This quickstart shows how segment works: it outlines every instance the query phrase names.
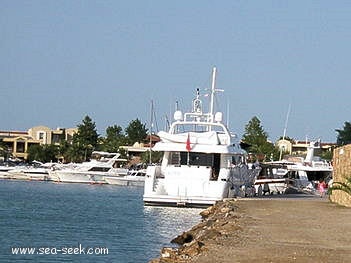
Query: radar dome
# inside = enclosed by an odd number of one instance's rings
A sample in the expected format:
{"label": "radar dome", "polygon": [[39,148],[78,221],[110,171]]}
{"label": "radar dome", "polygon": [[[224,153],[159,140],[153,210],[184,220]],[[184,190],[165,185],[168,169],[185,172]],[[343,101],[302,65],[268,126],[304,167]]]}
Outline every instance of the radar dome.
{"label": "radar dome", "polygon": [[181,121],[183,119],[183,115],[181,111],[177,110],[179,111],[175,111],[174,115],[174,119],[177,121]]}

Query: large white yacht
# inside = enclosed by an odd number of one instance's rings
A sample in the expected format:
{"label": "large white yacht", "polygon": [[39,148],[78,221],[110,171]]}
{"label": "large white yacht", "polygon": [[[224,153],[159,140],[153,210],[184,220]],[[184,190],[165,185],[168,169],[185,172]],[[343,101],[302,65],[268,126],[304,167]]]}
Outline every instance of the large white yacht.
{"label": "large white yacht", "polygon": [[160,141],[151,150],[164,152],[161,165],[148,166],[145,180],[143,200],[146,205],[198,206],[207,206],[225,198],[237,195],[244,195],[249,192],[254,193],[253,181],[259,170],[249,169],[246,163],[246,152],[240,147],[240,143],[237,137],[231,133],[222,121],[222,112],[214,113],[214,95],[221,90],[215,89],[216,68],[213,71],[210,98],[209,112],[205,114],[198,89],[196,98],[192,101],[192,111],[184,114],[178,110],[174,114],[174,120],[168,132],[159,132]]}

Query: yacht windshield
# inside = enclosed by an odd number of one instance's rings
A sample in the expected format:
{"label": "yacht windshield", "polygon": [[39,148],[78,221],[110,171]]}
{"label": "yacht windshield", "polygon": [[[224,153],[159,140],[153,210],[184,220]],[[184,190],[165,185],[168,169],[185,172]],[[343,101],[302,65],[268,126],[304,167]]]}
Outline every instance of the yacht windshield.
{"label": "yacht windshield", "polygon": [[210,167],[217,166],[217,163],[219,163],[220,155],[218,154],[211,153],[211,154],[192,152],[172,152],[170,158],[170,164],[173,165],[190,165],[203,166]]}
{"label": "yacht windshield", "polygon": [[224,133],[225,132],[221,126],[217,125],[199,124],[178,124],[175,126],[174,133],[178,134],[176,133],[195,132],[202,132],[215,131],[220,133]]}

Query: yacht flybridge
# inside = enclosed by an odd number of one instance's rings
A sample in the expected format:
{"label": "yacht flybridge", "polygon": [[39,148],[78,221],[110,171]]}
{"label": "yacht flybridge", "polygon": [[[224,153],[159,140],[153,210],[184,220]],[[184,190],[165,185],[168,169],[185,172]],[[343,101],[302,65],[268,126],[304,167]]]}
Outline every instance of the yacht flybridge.
{"label": "yacht flybridge", "polygon": [[209,113],[203,112],[203,104],[198,90],[195,98],[192,103],[192,111],[184,114],[179,110],[174,113],[174,120],[168,132],[162,131],[158,133],[161,140],[151,150],[164,152],[161,165],[149,166],[146,173],[143,201],[147,205],[197,206],[208,206],[224,198],[254,193],[254,180],[259,171],[253,169],[249,169],[246,163],[246,152],[240,147],[240,143],[237,137],[231,133],[223,123],[221,111],[214,114],[214,95],[221,90],[215,89],[215,80],[216,70],[214,67],[210,97]]}

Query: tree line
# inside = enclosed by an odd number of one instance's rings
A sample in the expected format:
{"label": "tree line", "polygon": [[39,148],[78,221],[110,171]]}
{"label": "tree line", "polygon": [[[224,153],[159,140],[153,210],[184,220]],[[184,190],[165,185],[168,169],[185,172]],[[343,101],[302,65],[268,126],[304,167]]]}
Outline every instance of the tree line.
{"label": "tree line", "polygon": [[[106,136],[100,136],[97,131],[95,122],[88,116],[85,116],[81,123],[77,125],[78,132],[74,134],[71,142],[63,141],[58,145],[34,145],[29,148],[28,153],[28,161],[36,160],[44,162],[56,161],[58,157],[63,157],[66,162],[80,162],[89,160],[93,151],[120,152],[122,157],[127,157],[126,153],[120,150],[120,146],[125,145],[131,145],[136,142],[144,142],[148,134],[148,130],[145,125],[138,119],[132,120],[125,129],[118,125],[109,126],[106,130]],[[245,127],[244,134],[241,141],[246,145],[245,149],[250,153],[253,158],[261,161],[278,160],[280,152],[278,148],[273,143],[268,141],[268,134],[264,129],[258,117],[254,116]],[[351,144],[351,122],[345,122],[343,129],[336,129],[337,134],[337,145]],[[330,160],[332,159],[332,153],[321,157]],[[150,161],[147,154],[142,156],[144,161]],[[161,156],[156,154],[155,159]],[[284,138],[291,140],[289,137]]]}

